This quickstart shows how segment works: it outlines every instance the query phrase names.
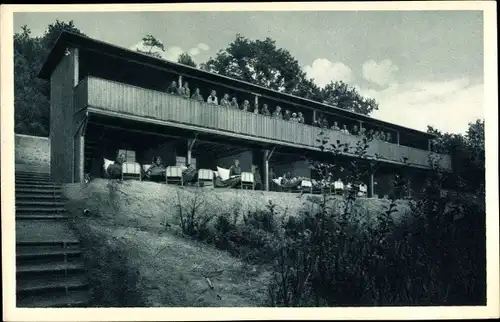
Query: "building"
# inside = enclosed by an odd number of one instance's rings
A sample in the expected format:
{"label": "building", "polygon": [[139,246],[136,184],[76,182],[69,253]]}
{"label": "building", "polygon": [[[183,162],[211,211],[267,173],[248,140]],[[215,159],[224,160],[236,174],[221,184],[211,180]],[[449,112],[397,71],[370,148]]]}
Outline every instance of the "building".
{"label": "building", "polygon": [[[168,165],[182,162],[195,163],[198,168],[213,169],[217,166],[228,167],[236,157],[240,160],[243,171],[249,171],[252,164],[259,165],[263,178],[268,178],[269,171],[279,174],[291,171],[297,176],[314,177],[305,159],[326,160],[332,155],[320,150],[316,141],[322,129],[312,125],[319,114],[343,124],[392,133],[390,142],[379,140],[371,141],[368,149],[367,162],[377,154],[383,165],[366,178],[370,194],[385,194],[391,189],[389,176],[402,167],[406,158],[416,186],[430,169],[429,158],[435,159],[443,169],[451,170],[450,157],[431,152],[430,145],[433,136],[427,133],[382,121],[306,99],[282,93],[245,82],[157,58],[73,33],[64,32],[60,35],[38,76],[51,82],[50,134],[51,148],[51,175],[53,180],[68,182],[81,182],[86,173],[99,177],[103,157],[114,159],[118,150],[124,150],[130,160],[150,163],[153,155],[161,155]],[[206,103],[207,97],[213,89],[220,99],[225,93],[237,97],[240,104],[245,100],[260,105],[267,104],[272,111],[278,105],[291,111],[303,113],[306,122],[302,124]],[[187,83],[192,93],[198,87],[205,102],[166,93],[173,80],[177,86]],[[331,141],[355,144],[360,138],[339,131],[325,130]],[[345,160],[353,159],[353,154],[345,153]],[[265,179],[264,189],[269,189],[269,182]]]}

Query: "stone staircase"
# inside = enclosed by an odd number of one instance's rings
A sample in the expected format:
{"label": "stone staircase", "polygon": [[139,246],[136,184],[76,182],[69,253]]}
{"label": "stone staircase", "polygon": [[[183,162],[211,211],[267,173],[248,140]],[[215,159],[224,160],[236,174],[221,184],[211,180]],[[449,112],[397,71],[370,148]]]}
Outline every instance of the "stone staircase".
{"label": "stone staircase", "polygon": [[89,301],[91,296],[79,241],[68,222],[68,215],[65,211],[65,204],[60,184],[51,182],[48,174],[16,171],[15,193],[16,201],[16,287],[17,307],[84,307]]}

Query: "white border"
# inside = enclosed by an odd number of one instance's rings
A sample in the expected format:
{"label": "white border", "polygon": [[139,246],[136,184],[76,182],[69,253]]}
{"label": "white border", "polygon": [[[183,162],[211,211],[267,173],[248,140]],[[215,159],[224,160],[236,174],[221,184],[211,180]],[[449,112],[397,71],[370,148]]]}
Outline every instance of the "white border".
{"label": "white border", "polygon": [[[396,2],[306,3],[302,2],[286,3],[163,4],[139,4],[57,5],[1,5],[1,63],[0,67],[1,103],[1,191],[3,295],[4,321],[84,321],[201,320],[212,321],[216,320],[301,319],[315,320],[334,319],[405,319],[486,318],[499,317],[499,260],[498,173],[498,140],[498,103],[496,7],[493,1],[422,1],[418,2]],[[15,309],[14,295],[15,285],[14,192],[13,185],[14,181],[13,72],[13,12],[144,11],[286,11],[294,11],[357,10],[362,11],[413,10],[481,10],[484,14],[484,80],[485,87],[484,98],[486,123],[485,132],[486,138],[487,256],[487,307],[442,307],[352,308],[305,308],[289,309],[267,308],[143,308],[93,309]]]}

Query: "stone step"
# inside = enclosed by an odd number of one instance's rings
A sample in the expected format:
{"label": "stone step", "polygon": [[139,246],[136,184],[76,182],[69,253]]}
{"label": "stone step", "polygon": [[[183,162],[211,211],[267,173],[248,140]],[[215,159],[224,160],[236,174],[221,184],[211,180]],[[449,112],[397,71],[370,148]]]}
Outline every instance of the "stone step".
{"label": "stone step", "polygon": [[65,215],[44,214],[30,214],[22,215],[16,214],[15,219],[18,220],[24,221],[29,220],[37,220],[35,221],[42,220],[65,220],[70,218],[69,216]]}
{"label": "stone step", "polygon": [[16,245],[63,245],[63,243],[70,243],[72,244],[80,242],[78,238],[73,230],[67,220],[62,221],[52,220],[28,220],[20,221],[16,220]]}
{"label": "stone step", "polygon": [[17,206],[16,204],[16,214],[27,213],[34,213],[32,214],[39,213],[49,213],[58,214],[66,212],[65,208],[61,206]]}
{"label": "stone step", "polygon": [[67,256],[70,257],[75,257],[81,255],[81,250],[77,248],[73,249],[65,249],[61,247],[57,248],[49,249],[41,247],[32,246],[30,247],[24,247],[16,251],[16,259],[21,260],[35,259],[42,258],[54,258]]}
{"label": "stone step", "polygon": [[49,263],[29,263],[21,265],[17,265],[16,270],[16,275],[39,274],[53,274],[61,272],[67,272],[84,271],[85,269],[84,265],[81,261],[69,262],[58,261],[54,261]]}
{"label": "stone step", "polygon": [[37,199],[59,200],[63,198],[62,194],[55,194],[48,192],[41,192],[39,193],[16,193],[15,195],[16,201],[19,200],[26,199],[30,200]]}
{"label": "stone step", "polygon": [[53,290],[64,290],[69,289],[82,288],[88,286],[88,281],[85,275],[79,274],[80,275],[68,276],[47,277],[45,278],[35,277],[31,279],[18,280],[16,284],[17,294],[22,293],[30,293],[46,291]]}
{"label": "stone step", "polygon": [[62,187],[54,188],[39,187],[33,188],[27,187],[29,188],[21,187],[15,187],[15,190],[16,194],[21,193],[32,193],[39,194],[39,193],[55,195],[61,195],[62,193]]}
{"label": "stone step", "polygon": [[17,307],[32,308],[47,308],[51,307],[55,308],[70,307],[79,307],[83,306],[88,303],[91,297],[90,291],[86,290],[75,290],[67,292],[54,292],[34,295],[26,297],[18,298],[17,303]]}
{"label": "stone step", "polygon": [[62,185],[60,184],[55,184],[51,182],[46,184],[35,183],[37,184],[29,183],[15,184],[15,189],[17,190],[18,188],[23,189],[62,189]]}
{"label": "stone step", "polygon": [[46,207],[59,208],[63,208],[67,204],[66,203],[62,201],[48,200],[16,200],[16,208],[19,207]]}

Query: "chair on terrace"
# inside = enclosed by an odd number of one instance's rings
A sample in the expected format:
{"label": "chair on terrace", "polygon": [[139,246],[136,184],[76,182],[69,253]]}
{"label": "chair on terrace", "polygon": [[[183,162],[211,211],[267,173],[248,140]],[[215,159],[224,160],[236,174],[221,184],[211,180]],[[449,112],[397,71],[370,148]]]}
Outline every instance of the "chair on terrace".
{"label": "chair on terrace", "polygon": [[303,193],[307,192],[312,194],[313,190],[312,181],[308,180],[302,180],[300,187],[302,193],[303,191]]}
{"label": "chair on terrace", "polygon": [[334,182],[334,193],[337,194],[343,194],[344,190],[344,185],[342,181],[338,180]]}
{"label": "chair on terrace", "polygon": [[253,191],[255,187],[254,178],[254,174],[250,172],[242,172],[241,175],[241,188],[243,189],[247,189],[251,188]]}
{"label": "chair on terrace", "polygon": [[175,184],[183,186],[184,182],[183,183],[182,169],[181,167],[175,166],[168,166],[166,169],[166,183],[169,184]]}
{"label": "chair on terrace", "polygon": [[199,187],[214,187],[214,171],[209,169],[199,169],[198,171],[198,175],[197,182]]}
{"label": "chair on terrace", "polygon": [[122,165],[122,180],[137,180],[141,181],[142,180],[141,167],[139,163],[133,162],[124,162]]}

